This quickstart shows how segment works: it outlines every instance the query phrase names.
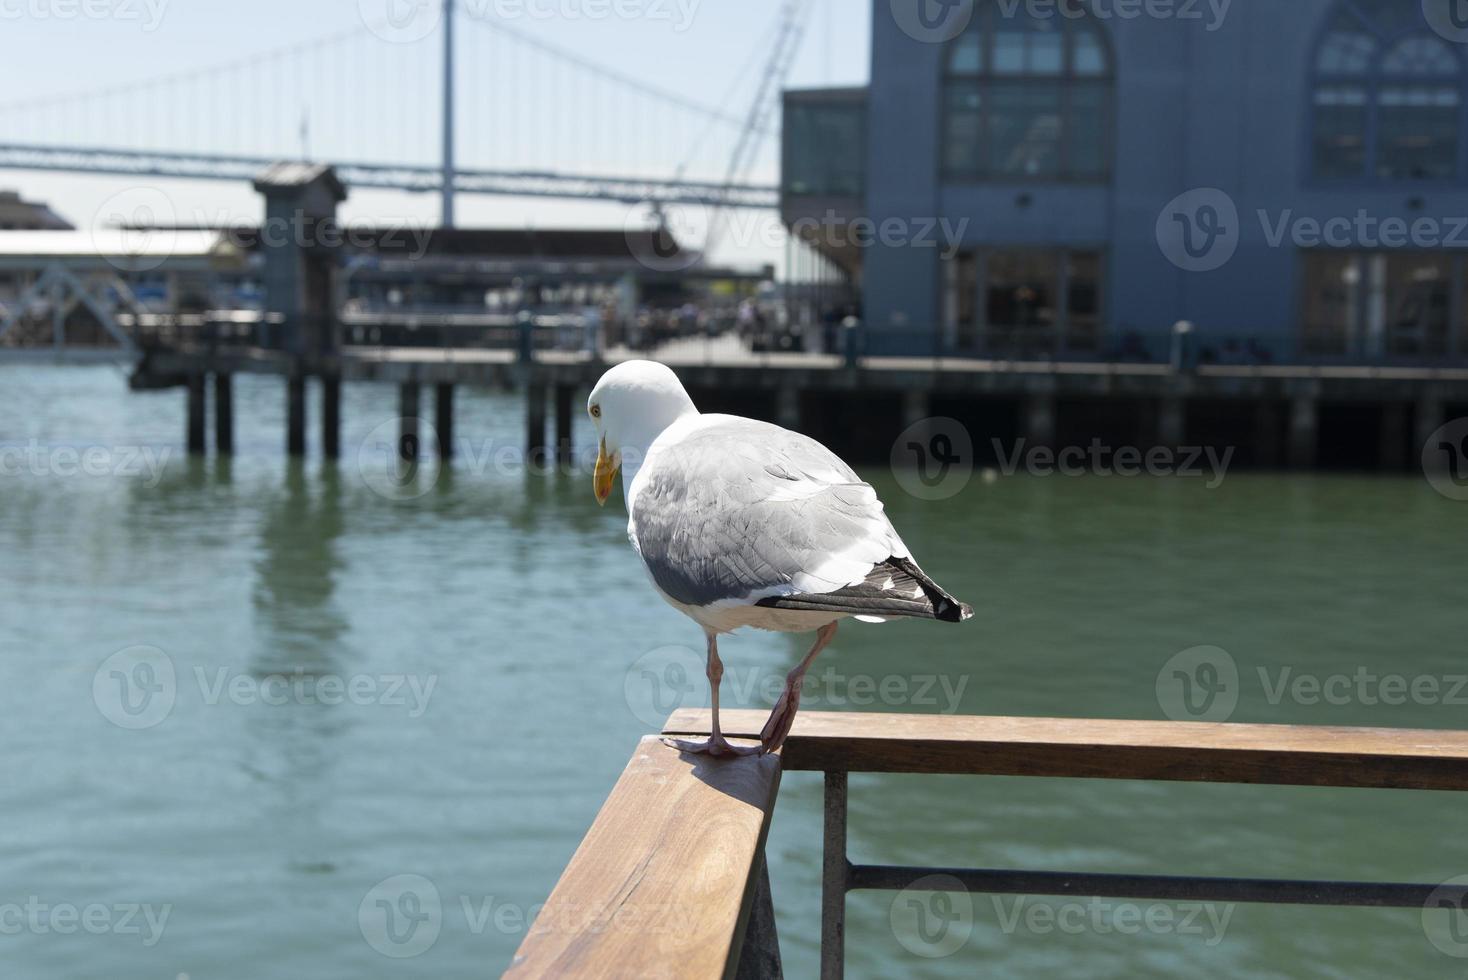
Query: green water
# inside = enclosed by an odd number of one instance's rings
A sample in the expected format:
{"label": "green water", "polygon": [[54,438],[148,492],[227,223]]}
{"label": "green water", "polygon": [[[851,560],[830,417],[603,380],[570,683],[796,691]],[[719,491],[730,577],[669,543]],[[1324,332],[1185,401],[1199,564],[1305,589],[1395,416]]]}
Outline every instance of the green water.
{"label": "green water", "polygon": [[[288,467],[280,452],[283,387],[268,378],[236,382],[239,454],[231,465],[183,459],[181,393],[130,394],[113,368],[0,369],[0,745],[0,975],[9,978],[479,977],[502,970],[630,754],[698,657],[699,631],[652,594],[627,543],[619,498],[598,511],[587,478],[525,475],[511,459],[522,428],[519,401],[504,394],[460,392],[461,466],[385,488],[374,429],[395,415],[396,393],[387,387],[347,386],[343,465]],[[1156,719],[1181,704],[1157,683],[1171,657],[1201,645],[1221,648],[1238,673],[1233,721],[1468,728],[1463,574],[1468,505],[1438,496],[1424,480],[1229,475],[1216,490],[1184,478],[998,477],[942,501],[916,500],[882,469],[867,472],[926,570],[980,610],[967,626],[850,624],[814,668],[806,707]],[[851,852],[856,861],[1070,870],[1438,881],[1468,872],[1462,801],[1447,794],[981,778],[856,776],[851,781]],[[848,976],[1457,976],[1468,972],[1437,920],[1418,911],[1102,905],[1037,899],[935,903],[931,896],[858,893],[849,898]],[[818,954],[820,779],[796,772],[785,778],[768,848],[787,976],[814,976]],[[755,633],[725,640],[725,703],[767,706],[768,688],[797,658],[805,639]],[[406,882],[439,898],[434,942],[384,943],[376,901]],[[1404,703],[1357,677],[1361,671],[1419,682]],[[1298,677],[1351,679],[1314,704]],[[125,699],[131,685],[168,692],[164,701]]]}

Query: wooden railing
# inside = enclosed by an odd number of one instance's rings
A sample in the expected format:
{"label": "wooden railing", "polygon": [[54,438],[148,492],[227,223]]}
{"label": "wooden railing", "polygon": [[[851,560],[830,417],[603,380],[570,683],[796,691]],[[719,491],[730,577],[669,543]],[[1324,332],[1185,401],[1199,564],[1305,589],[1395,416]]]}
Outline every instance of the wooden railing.
{"label": "wooden railing", "polygon": [[[529,933],[507,977],[778,977],[778,949],[762,847],[783,769],[825,773],[821,976],[834,979],[843,975],[846,892],[856,889],[902,889],[923,880],[970,892],[1142,899],[1421,908],[1430,900],[1465,908],[1468,885],[1134,875],[853,865],[846,856],[848,772],[889,772],[1120,779],[1417,790],[1468,790],[1468,732],[1223,724],[808,712],[799,716],[777,762],[774,757],[717,760],[682,755],[651,737],[644,739]],[[755,738],[765,720],[763,711],[725,711],[720,718],[730,738]],[[708,711],[683,709],[669,718],[664,734],[707,734]]]}

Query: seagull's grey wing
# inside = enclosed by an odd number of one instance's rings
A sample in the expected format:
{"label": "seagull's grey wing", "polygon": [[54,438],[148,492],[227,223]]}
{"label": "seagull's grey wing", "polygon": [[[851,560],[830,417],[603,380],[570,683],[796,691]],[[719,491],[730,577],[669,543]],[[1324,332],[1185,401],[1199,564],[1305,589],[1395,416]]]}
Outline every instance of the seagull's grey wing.
{"label": "seagull's grey wing", "polygon": [[746,601],[786,607],[874,615],[935,615],[921,582],[932,582],[917,569],[874,492],[844,462],[816,441],[773,425],[734,417],[708,417],[708,423],[648,458],[630,516],[633,541],[656,584],[671,598],[687,605],[704,606],[723,601]]}
{"label": "seagull's grey wing", "polygon": [[636,546],[655,582],[671,599],[697,607],[724,600],[754,600],[787,593],[825,593],[863,581],[873,566],[894,554],[907,555],[874,492],[845,463],[814,440],[765,423],[731,417],[713,420],[648,459],[631,515]]}

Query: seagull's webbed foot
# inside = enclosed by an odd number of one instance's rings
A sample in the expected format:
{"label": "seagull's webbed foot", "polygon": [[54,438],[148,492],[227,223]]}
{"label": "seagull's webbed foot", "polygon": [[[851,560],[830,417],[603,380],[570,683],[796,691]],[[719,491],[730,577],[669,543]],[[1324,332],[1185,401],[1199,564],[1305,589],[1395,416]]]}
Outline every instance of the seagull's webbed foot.
{"label": "seagull's webbed foot", "polygon": [[757,754],[762,751],[762,745],[737,745],[729,742],[721,734],[701,741],[693,741],[664,737],[663,743],[682,752],[693,754],[705,754],[715,758],[730,756],[741,756]]}
{"label": "seagull's webbed foot", "polygon": [[791,688],[787,687],[781,696],[763,728],[760,736],[761,742],[760,749],[761,755],[774,752],[781,748],[793,725],[799,705],[799,694],[797,686],[793,697]]}

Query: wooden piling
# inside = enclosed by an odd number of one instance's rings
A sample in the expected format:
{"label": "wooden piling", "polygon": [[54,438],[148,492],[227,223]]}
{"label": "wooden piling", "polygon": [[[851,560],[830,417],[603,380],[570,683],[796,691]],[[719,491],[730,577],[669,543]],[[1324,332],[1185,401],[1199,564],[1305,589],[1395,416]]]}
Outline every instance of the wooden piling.
{"label": "wooden piling", "polygon": [[187,385],[187,449],[191,455],[203,455],[206,451],[205,377],[203,373],[193,373],[188,376]]}
{"label": "wooden piling", "polygon": [[1445,422],[1445,408],[1443,399],[1434,391],[1429,390],[1418,399],[1414,411],[1412,455],[1416,458],[1423,454],[1432,436]]}
{"label": "wooden piling", "polygon": [[576,390],[572,385],[556,385],[554,398],[555,404],[556,458],[558,465],[568,466],[572,463],[574,451],[573,442],[574,397]]}
{"label": "wooden piling", "polygon": [[543,458],[546,450],[546,384],[532,380],[527,383],[526,395],[527,399],[527,411],[526,448],[527,460],[533,463],[539,458]]}
{"label": "wooden piling", "polygon": [[777,420],[779,425],[787,429],[798,431],[802,421],[800,389],[794,385],[782,385],[777,391]]}
{"label": "wooden piling", "polygon": [[306,422],[305,375],[294,370],[287,378],[287,454],[294,457],[304,457],[306,453]]}
{"label": "wooden piling", "polygon": [[421,389],[418,381],[408,381],[400,384],[399,403],[400,437],[398,441],[398,452],[400,461],[410,463],[417,460],[420,450],[420,433]]}
{"label": "wooden piling", "polygon": [[1280,434],[1282,428],[1280,406],[1277,401],[1264,397],[1256,403],[1254,409],[1254,465],[1260,468],[1274,470],[1281,466],[1281,453]]}
{"label": "wooden piling", "polygon": [[217,372],[213,375],[214,397],[215,442],[217,455],[232,455],[234,451],[233,411],[232,388],[232,374]]}
{"label": "wooden piling", "polygon": [[1166,395],[1158,401],[1158,419],[1157,424],[1158,442],[1160,446],[1176,449],[1183,444],[1185,437],[1186,418],[1184,399],[1177,395]]}
{"label": "wooden piling", "polygon": [[1382,470],[1390,472],[1401,472],[1407,468],[1408,454],[1406,441],[1408,429],[1407,404],[1399,401],[1390,401],[1383,405],[1378,437],[1378,465]]}
{"label": "wooden piling", "polygon": [[341,381],[338,375],[324,375],[321,380],[322,400],[322,451],[325,458],[334,460],[340,458],[340,415]]}
{"label": "wooden piling", "polygon": [[1294,469],[1312,469],[1316,464],[1318,445],[1318,400],[1312,395],[1297,395],[1292,399],[1290,416],[1288,457],[1290,467]]}
{"label": "wooden piling", "polygon": [[441,383],[436,386],[436,405],[435,422],[438,438],[438,451],[440,459],[446,462],[452,460],[454,453],[454,385],[449,383]]}
{"label": "wooden piling", "polygon": [[1022,436],[1031,447],[1051,447],[1056,439],[1056,400],[1054,394],[1049,392],[1035,392],[1026,395],[1023,403],[1022,420]]}

